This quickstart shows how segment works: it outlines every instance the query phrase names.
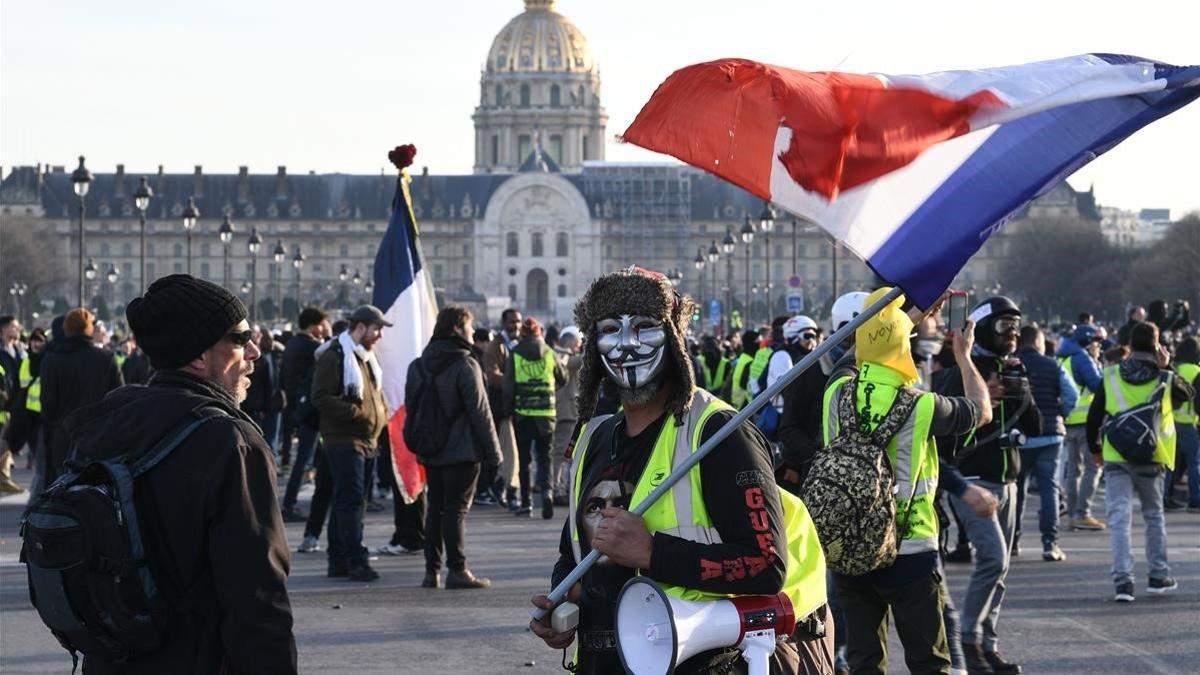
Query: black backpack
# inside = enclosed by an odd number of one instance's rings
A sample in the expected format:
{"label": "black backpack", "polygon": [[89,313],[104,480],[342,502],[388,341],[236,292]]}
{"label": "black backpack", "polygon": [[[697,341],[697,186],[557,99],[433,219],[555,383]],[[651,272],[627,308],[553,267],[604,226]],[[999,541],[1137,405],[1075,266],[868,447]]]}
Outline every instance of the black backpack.
{"label": "black backpack", "polygon": [[133,502],[134,480],[161,462],[203,423],[216,417],[228,417],[224,412],[202,407],[146,452],[131,452],[112,459],[69,463],[69,470],[31,501],[22,518],[20,532],[23,541],[20,558],[27,567],[31,603],[52,633],[77,662],[79,654],[119,663],[135,655],[151,652],[161,646],[165,628],[167,606],[149,568],[138,515]]}
{"label": "black backpack", "polygon": [[[1108,419],[1104,427],[1105,437],[1109,443],[1129,464],[1138,465],[1154,464],[1154,458],[1158,445],[1158,435],[1162,420],[1162,401],[1170,380],[1170,372],[1160,373],[1159,384],[1145,403],[1124,410]],[[1125,407],[1123,400],[1118,402],[1118,406]],[[1119,392],[1119,386],[1111,389]]]}
{"label": "black backpack", "polygon": [[424,358],[418,358],[412,363],[420,377],[413,396],[405,401],[406,416],[403,427],[403,437],[408,449],[419,457],[431,458],[439,455],[448,443],[449,429],[451,420],[444,409],[436,384],[436,374],[431,373],[427,367]]}

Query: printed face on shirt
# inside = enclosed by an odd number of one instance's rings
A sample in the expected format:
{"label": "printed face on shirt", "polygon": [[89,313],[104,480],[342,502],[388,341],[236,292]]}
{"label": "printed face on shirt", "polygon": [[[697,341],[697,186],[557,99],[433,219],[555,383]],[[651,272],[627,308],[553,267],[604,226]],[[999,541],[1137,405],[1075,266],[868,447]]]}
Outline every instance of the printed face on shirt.
{"label": "printed face on shirt", "polygon": [[630,390],[639,388],[655,380],[663,372],[666,337],[666,330],[662,321],[650,317],[622,315],[618,317],[600,320],[596,325],[597,347],[602,357],[604,366],[609,376],[620,388]]}
{"label": "printed face on shirt", "polygon": [[[584,512],[581,517],[582,542],[589,550],[591,540],[602,519],[601,512],[607,508],[627,508],[634,486],[628,483],[624,483],[624,491],[620,481],[614,479],[600,480],[586,496],[583,503]],[[612,564],[608,556],[601,556],[596,563],[602,565]]]}

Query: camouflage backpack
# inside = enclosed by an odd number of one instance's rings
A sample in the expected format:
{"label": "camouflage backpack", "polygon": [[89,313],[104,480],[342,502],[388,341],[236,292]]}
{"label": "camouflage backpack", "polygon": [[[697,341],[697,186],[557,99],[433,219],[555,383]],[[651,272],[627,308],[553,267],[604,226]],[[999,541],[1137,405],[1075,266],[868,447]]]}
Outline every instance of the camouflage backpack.
{"label": "camouflage backpack", "polygon": [[872,433],[859,423],[855,402],[858,380],[854,378],[847,382],[837,403],[840,432],[827,446],[816,453],[801,492],[801,496],[817,529],[829,569],[845,575],[860,575],[892,564],[897,556],[898,538],[896,523],[895,484],[892,466],[886,452],[887,445],[903,426],[917,401],[918,394],[906,388],[899,389],[890,410]]}

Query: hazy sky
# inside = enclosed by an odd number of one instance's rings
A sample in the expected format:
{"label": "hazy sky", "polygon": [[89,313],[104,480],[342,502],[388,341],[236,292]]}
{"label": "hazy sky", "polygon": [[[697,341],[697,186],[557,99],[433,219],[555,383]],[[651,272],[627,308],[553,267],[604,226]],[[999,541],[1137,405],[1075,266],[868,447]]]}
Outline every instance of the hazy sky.
{"label": "hazy sky", "polygon": [[[473,161],[472,111],[478,102],[480,69],[495,33],[523,9],[523,0],[208,0],[188,2],[164,0],[0,0],[0,161],[5,167],[42,162],[71,165],[82,152],[93,171],[111,171],[122,162],[129,172],[149,172],[162,163],[168,172],[189,172],[198,163],[209,173],[233,173],[240,164],[257,173],[273,173],[279,164],[291,171],[378,173],[389,147],[411,141],[419,147],[418,163],[436,173],[470,173]],[[1006,65],[1094,51],[1129,53],[1177,64],[1200,63],[1195,31],[1200,22],[1200,1],[1184,0],[1154,2],[1038,0],[983,2],[740,0],[559,0],[558,8],[584,32],[601,66],[603,103],[609,115],[607,159],[636,161],[667,159],[611,139],[624,130],[657,85],[674,69],[700,61],[737,56],[808,70],[905,73]],[[1200,206],[1200,102],[1145,129],[1074,176],[1071,183],[1084,190],[1094,181],[1099,202],[1125,208],[1170,207],[1175,217]]]}

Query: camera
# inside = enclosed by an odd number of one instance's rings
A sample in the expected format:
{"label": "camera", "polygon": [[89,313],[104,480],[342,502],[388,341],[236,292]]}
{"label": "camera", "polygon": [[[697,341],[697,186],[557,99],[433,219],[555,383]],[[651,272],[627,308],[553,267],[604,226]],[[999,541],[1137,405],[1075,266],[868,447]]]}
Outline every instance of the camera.
{"label": "camera", "polygon": [[997,373],[1003,389],[1005,398],[1019,399],[1023,397],[1030,387],[1027,377],[1027,373],[1023,365],[1019,364],[1007,365]]}
{"label": "camera", "polygon": [[1005,450],[1017,449],[1025,445],[1027,441],[1026,435],[1016,428],[1012,428],[1006,433],[1001,435],[998,440],[1000,447]]}

